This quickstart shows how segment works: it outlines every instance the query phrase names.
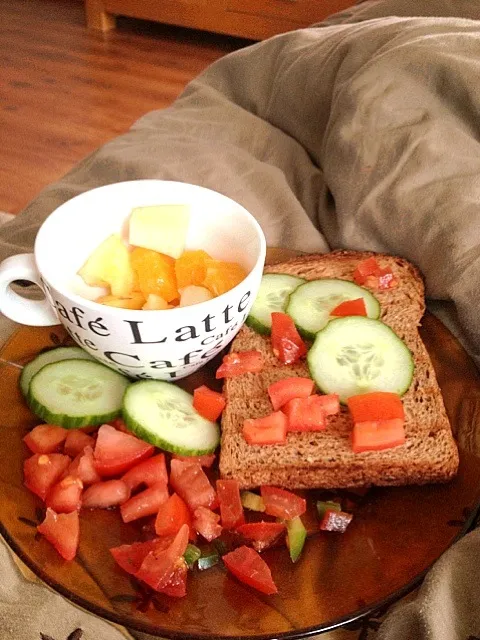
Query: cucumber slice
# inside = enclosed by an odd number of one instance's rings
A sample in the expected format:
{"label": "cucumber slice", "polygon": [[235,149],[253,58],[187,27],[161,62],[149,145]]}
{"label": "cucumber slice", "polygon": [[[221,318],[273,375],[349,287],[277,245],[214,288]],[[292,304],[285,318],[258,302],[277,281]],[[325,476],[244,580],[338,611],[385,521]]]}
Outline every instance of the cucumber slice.
{"label": "cucumber slice", "polygon": [[69,359],[47,364],[31,378],[27,401],[33,412],[47,422],[67,428],[98,425],[113,419],[121,413],[122,401],[125,390],[130,383],[126,377],[96,361],[76,359]]}
{"label": "cucumber slice", "polygon": [[321,331],[317,334],[314,342],[307,356],[307,360],[311,375],[321,390],[326,394],[338,393],[340,402],[344,403],[351,396],[374,391],[388,391],[403,395],[410,386],[414,371],[414,362],[411,352],[402,340],[395,334],[393,330],[381,321],[359,316],[351,316],[333,320]]}
{"label": "cucumber slice", "polygon": [[202,417],[193,407],[193,396],[179,387],[171,383],[158,380],[146,380],[132,384],[126,391],[123,402],[123,416],[128,428],[143,440],[169,452],[185,455],[201,455],[213,452],[218,446],[220,439],[219,425]]}
{"label": "cucumber slice", "polygon": [[59,361],[69,359],[82,359],[94,361],[94,358],[87,352],[79,347],[73,346],[71,347],[58,347],[40,354],[27,364],[23,368],[19,381],[21,391],[25,398],[28,396],[30,382],[34,375],[45,365]]}
{"label": "cucumber slice", "polygon": [[377,319],[380,315],[380,305],[377,299],[367,290],[347,280],[325,278],[310,281],[300,286],[291,294],[286,311],[294,321],[297,327],[304,337],[311,340],[315,339],[315,334],[326,326],[331,319],[330,312],[341,303],[348,300],[363,298],[367,313],[367,317]]}
{"label": "cucumber slice", "polygon": [[271,312],[284,312],[288,303],[288,299],[291,293],[300,285],[306,282],[304,279],[294,276],[286,274],[265,274],[262,278],[258,294],[246,320],[246,324],[257,332],[264,335],[270,334],[271,328]]}

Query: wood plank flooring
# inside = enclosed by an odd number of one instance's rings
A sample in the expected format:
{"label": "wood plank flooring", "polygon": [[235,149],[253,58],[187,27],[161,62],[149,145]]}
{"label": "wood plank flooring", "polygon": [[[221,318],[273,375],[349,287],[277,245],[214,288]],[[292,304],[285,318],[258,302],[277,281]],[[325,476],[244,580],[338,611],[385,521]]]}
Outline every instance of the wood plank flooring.
{"label": "wood plank flooring", "polygon": [[117,30],[106,34],[87,30],[85,26],[83,4],[77,0],[0,0],[0,210],[17,213],[47,185],[62,176],[80,160],[103,143],[127,130],[135,120],[150,110],[166,107],[178,96],[187,83],[218,58],[249,43],[244,40],[128,19],[119,19]]}

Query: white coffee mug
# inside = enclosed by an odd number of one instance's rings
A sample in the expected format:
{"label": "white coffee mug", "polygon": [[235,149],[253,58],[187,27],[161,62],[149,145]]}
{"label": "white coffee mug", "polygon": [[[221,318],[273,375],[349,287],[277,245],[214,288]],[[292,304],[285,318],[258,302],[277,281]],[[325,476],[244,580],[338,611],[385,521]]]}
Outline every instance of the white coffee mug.
{"label": "white coffee mug", "polygon": [[[171,181],[139,180],[108,185],[81,194],[64,203],[47,218],[37,234],[33,254],[22,254],[5,259],[0,266],[0,311],[13,320],[24,325],[47,326],[61,323],[78,345],[100,361],[133,378],[178,379],[191,374],[208,362],[232,340],[244,322],[257,293],[262,275],[266,250],[265,238],[259,224],[245,208],[224,195],[199,186]],[[191,306],[162,310],[130,310],[102,305],[86,298],[86,290],[80,295],[78,271],[95,248],[108,236],[121,230],[134,207],[174,203],[190,204],[191,215],[186,244],[186,249],[203,249],[214,258],[238,263],[244,267],[248,274],[242,282],[229,291],[211,300]],[[12,291],[11,284],[18,280],[26,280],[37,284],[45,294],[45,300],[29,300]]]}

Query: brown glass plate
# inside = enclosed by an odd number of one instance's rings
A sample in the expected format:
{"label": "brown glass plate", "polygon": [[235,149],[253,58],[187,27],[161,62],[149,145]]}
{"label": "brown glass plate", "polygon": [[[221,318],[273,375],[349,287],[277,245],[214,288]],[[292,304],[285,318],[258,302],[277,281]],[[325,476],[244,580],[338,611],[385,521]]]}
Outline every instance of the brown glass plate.
{"label": "brown glass plate", "polygon": [[[22,463],[28,453],[21,439],[37,421],[25,406],[18,390],[19,368],[44,348],[68,342],[63,328],[21,328],[10,340],[1,353],[2,358],[10,363],[2,365],[0,380],[0,456],[0,531],[19,556],[39,577],[64,596],[93,613],[130,628],[169,638],[295,639],[329,630],[378,611],[413,588],[431,565],[471,524],[480,502],[480,459],[474,436],[479,423],[480,379],[475,367],[457,341],[434,316],[426,314],[421,332],[433,360],[450,419],[462,449],[459,474],[452,483],[436,486],[372,489],[363,496],[346,493],[355,516],[345,534],[317,533],[313,517],[307,524],[312,532],[299,562],[293,566],[285,548],[275,548],[264,553],[280,592],[274,596],[265,596],[242,584],[226,573],[221,564],[203,572],[194,572],[189,576],[188,595],[180,599],[143,592],[114,563],[108,548],[137,540],[142,537],[141,524],[124,525],[115,511],[94,511],[81,515],[81,542],[76,560],[70,563],[63,561],[43,538],[36,536],[35,526],[43,516],[42,503],[22,485]],[[183,383],[190,390],[202,383],[215,384],[211,374],[218,361]],[[270,252],[270,259],[285,258],[285,252]]]}

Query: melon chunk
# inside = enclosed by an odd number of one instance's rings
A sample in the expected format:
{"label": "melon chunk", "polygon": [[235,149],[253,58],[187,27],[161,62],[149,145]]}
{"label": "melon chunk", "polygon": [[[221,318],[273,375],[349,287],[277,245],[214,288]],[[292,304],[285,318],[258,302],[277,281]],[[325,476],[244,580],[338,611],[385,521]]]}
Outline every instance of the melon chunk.
{"label": "melon chunk", "polygon": [[188,306],[204,302],[209,300],[213,298],[212,293],[207,289],[205,287],[193,285],[190,285],[182,289],[181,294],[180,303],[180,307]]}
{"label": "melon chunk", "polygon": [[129,232],[129,243],[134,246],[153,250],[176,259],[180,257],[184,250],[190,217],[190,206],[183,204],[166,204],[162,205],[139,207],[133,209],[130,219]]}
{"label": "melon chunk", "polygon": [[168,309],[173,308],[172,305],[168,304],[166,300],[160,296],[155,294],[149,294],[146,303],[141,307],[145,310],[164,310]]}
{"label": "melon chunk", "polygon": [[95,287],[110,287],[112,296],[121,297],[128,296],[131,292],[137,288],[136,276],[130,263],[130,254],[128,249],[122,240],[119,234],[112,234],[103,241],[93,252],[79,271],[77,275],[80,275],[87,285]]}

